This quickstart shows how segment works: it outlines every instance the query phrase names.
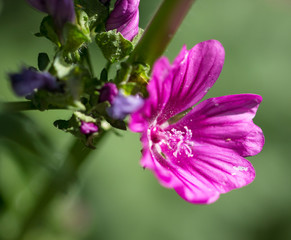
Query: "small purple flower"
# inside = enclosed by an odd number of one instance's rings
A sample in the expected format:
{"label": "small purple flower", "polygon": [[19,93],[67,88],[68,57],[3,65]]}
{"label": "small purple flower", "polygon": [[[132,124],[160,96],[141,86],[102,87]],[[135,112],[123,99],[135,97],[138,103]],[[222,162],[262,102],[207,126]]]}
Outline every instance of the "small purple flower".
{"label": "small purple flower", "polygon": [[143,97],[142,99],[139,95],[131,96],[126,96],[121,92],[119,91],[118,95],[115,97],[110,108],[107,109],[107,113],[114,119],[116,119],[123,120],[127,115],[132,113],[138,110],[143,106],[144,102]]}
{"label": "small purple flower", "polygon": [[210,40],[198,44],[189,51],[184,47],[171,66],[165,57],[160,58],[154,65],[152,76],[148,86],[149,98],[145,100],[144,106],[138,111],[131,115],[130,130],[142,133],[141,139],[143,147],[141,165],[153,171],[161,184],[166,187],[175,189],[182,198],[191,203],[208,204],[216,201],[221,193],[225,193],[233,189],[242,187],[253,181],[255,177],[255,170],[249,161],[243,157],[252,156],[260,152],[264,144],[264,137],[261,129],[252,122],[262,98],[258,95],[250,94],[231,95],[208,99],[200,103],[193,108],[183,117],[173,121],[174,116],[188,109],[201,100],[216,81],[222,69],[224,61],[224,48],[217,40]]}
{"label": "small purple flower", "polygon": [[114,7],[114,10],[111,12],[106,24],[106,29],[107,31],[115,29],[123,35],[123,37],[130,41],[138,34],[139,14],[139,8],[138,10],[140,0],[117,0]]}
{"label": "small purple flower", "polygon": [[111,105],[114,99],[117,95],[118,93],[118,89],[114,83],[107,83],[100,89],[99,93],[100,92],[99,98],[99,102],[103,102],[108,101]]}
{"label": "small purple flower", "polygon": [[28,3],[35,8],[39,10],[52,16],[54,20],[56,26],[58,30],[62,30],[66,22],[72,22],[72,24],[75,20],[75,13],[74,4],[73,0],[27,0]]}
{"label": "small purple flower", "polygon": [[34,70],[25,68],[23,68],[21,72],[17,73],[9,74],[10,79],[14,92],[19,96],[26,96],[32,93],[36,89],[46,89],[50,91],[54,90],[58,87],[57,86],[56,78],[49,73],[47,72],[38,72]]}
{"label": "small purple flower", "polygon": [[98,127],[95,123],[91,122],[86,122],[82,121],[81,124],[80,129],[81,133],[86,135],[94,133],[98,131]]}

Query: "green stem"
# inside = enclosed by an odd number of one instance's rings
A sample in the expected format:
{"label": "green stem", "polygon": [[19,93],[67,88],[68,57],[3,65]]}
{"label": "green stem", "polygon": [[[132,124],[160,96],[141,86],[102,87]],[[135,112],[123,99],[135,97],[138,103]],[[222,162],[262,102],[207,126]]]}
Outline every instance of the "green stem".
{"label": "green stem", "polygon": [[[43,187],[38,199],[30,214],[25,220],[18,235],[17,240],[22,240],[32,227],[42,218],[43,214],[56,195],[60,192],[66,190],[70,183],[74,181],[78,170],[83,162],[87,159],[88,155],[93,151],[84,145],[81,141],[77,139],[73,144],[61,168],[57,172],[54,176],[51,176],[45,186]],[[96,145],[100,143],[108,131],[102,131],[96,141]]]}
{"label": "green stem", "polygon": [[155,60],[162,55],[171,40],[185,17],[191,6],[195,0],[164,0],[157,12],[148,26],[145,31],[141,39],[135,48],[132,54],[128,60],[128,63],[132,64],[135,63],[144,63],[148,64],[152,66]]}
{"label": "green stem", "polygon": [[[19,102],[0,102],[0,110],[9,111],[9,112],[22,111],[34,110],[38,110],[32,103],[31,101],[23,101]],[[49,110],[64,109],[56,106],[51,106],[47,109]]]}
{"label": "green stem", "polygon": [[82,54],[83,54],[88,66],[90,72],[93,78],[94,74],[94,71],[93,66],[91,60],[90,53],[87,48],[84,48]]}

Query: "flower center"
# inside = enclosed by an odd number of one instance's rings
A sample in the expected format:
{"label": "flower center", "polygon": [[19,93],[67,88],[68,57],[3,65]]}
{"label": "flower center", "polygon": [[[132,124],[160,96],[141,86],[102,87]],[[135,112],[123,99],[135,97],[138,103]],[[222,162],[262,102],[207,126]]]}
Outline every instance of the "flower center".
{"label": "flower center", "polygon": [[160,147],[162,153],[163,151],[169,152],[170,149],[170,151],[176,159],[179,155],[183,155],[189,157],[193,157],[193,151],[192,149],[194,145],[194,142],[190,139],[192,139],[192,131],[186,126],[184,126],[185,131],[181,131],[174,128],[170,129],[172,130],[165,131],[157,127],[152,128],[151,131],[151,135],[150,137],[153,144],[158,144]]}

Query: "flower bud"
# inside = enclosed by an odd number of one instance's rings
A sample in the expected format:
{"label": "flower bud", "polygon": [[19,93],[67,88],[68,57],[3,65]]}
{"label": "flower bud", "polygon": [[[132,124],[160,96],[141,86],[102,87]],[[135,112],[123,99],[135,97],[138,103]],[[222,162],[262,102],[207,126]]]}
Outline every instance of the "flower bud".
{"label": "flower bud", "polygon": [[99,102],[103,102],[108,101],[111,105],[114,99],[117,95],[118,94],[118,90],[115,84],[113,83],[106,83],[100,90]]}
{"label": "flower bud", "polygon": [[117,0],[115,4],[114,8],[109,17],[106,24],[106,29],[107,31],[115,29],[123,35],[123,37],[130,41],[138,34],[139,14],[139,8],[138,10],[140,0]]}
{"label": "flower bud", "polygon": [[57,85],[56,78],[49,73],[47,72],[38,72],[34,70],[25,68],[24,67],[20,73],[14,73],[9,75],[10,80],[14,91],[18,96],[26,96],[32,93],[36,89],[42,89],[53,90],[57,88]]}
{"label": "flower bud", "polygon": [[57,29],[62,30],[66,22],[74,22],[75,20],[75,15],[74,4],[73,0],[27,0],[28,3],[35,8],[39,10],[52,16]]}
{"label": "flower bud", "polygon": [[86,135],[94,133],[98,131],[98,127],[95,123],[91,122],[84,122],[82,121],[80,128],[81,133]]}

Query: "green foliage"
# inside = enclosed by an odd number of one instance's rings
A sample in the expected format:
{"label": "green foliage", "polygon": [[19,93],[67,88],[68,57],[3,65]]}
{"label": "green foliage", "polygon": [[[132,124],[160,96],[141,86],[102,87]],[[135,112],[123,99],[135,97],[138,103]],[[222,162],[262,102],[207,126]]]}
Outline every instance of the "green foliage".
{"label": "green foliage", "polygon": [[59,47],[61,46],[61,45],[58,34],[56,33],[53,19],[51,16],[47,16],[45,17],[44,17],[41,23],[40,28],[40,32],[35,34],[36,36],[41,37],[45,37],[54,43]]}
{"label": "green foliage", "polygon": [[64,51],[67,52],[74,52],[78,50],[83,44],[91,41],[89,34],[87,33],[87,29],[84,31],[76,25],[70,23],[66,23],[64,29]]}
{"label": "green foliage", "polygon": [[71,117],[69,120],[57,120],[54,122],[54,126],[63,131],[70,133],[79,139],[87,146],[91,148],[95,148],[94,145],[94,138],[98,136],[98,132],[88,135],[86,135],[80,132],[81,123],[84,122],[89,122],[96,123],[96,119],[93,118],[80,112],[76,111]]}
{"label": "green foliage", "polygon": [[134,48],[133,44],[122,36],[119,32],[117,34],[116,30],[111,30],[111,31],[99,33],[97,34],[95,39],[97,44],[101,50],[104,56],[108,61],[112,63],[120,61],[130,54],[133,50]]}
{"label": "green foliage", "polygon": [[89,18],[89,22],[90,30],[94,30],[97,32],[101,31],[105,31],[105,22],[109,15],[109,8],[105,6],[98,0],[76,0],[76,4],[78,8],[83,10],[88,14]]}
{"label": "green foliage", "polygon": [[141,28],[139,28],[138,33],[138,34],[133,38],[132,43],[134,46],[138,43],[144,32],[145,31]]}
{"label": "green foliage", "polygon": [[44,71],[48,66],[50,62],[48,55],[45,53],[39,53],[38,58],[38,67],[40,71]]}

